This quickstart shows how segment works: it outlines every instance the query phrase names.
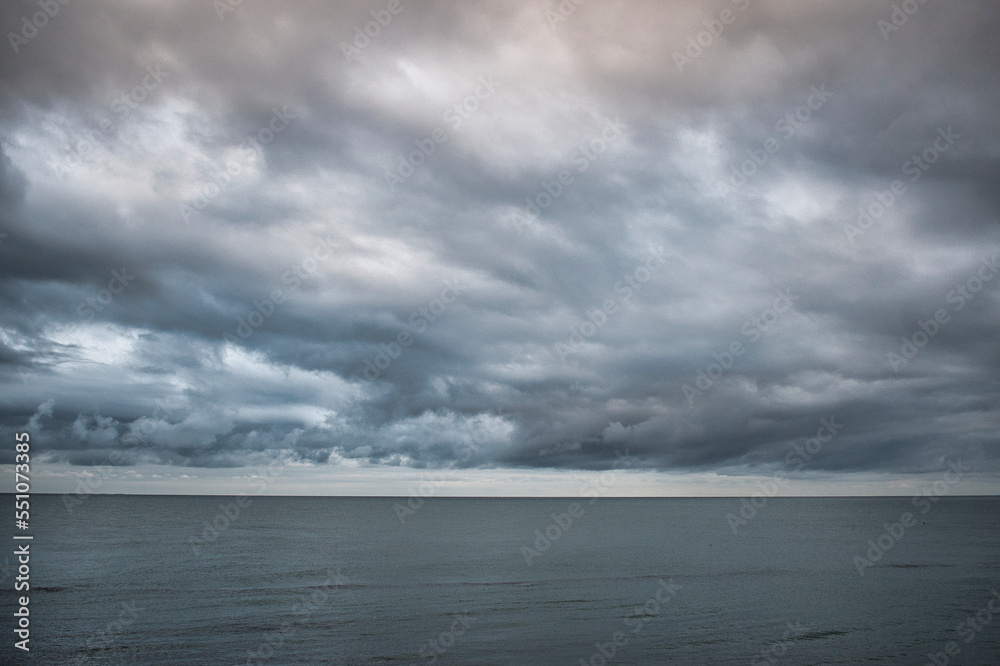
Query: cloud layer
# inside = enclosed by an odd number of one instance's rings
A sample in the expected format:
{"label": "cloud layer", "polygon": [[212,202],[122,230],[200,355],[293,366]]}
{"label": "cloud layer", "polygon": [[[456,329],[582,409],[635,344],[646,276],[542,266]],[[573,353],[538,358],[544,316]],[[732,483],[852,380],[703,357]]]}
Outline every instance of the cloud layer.
{"label": "cloud layer", "polygon": [[785,0],[595,3],[502,2],[240,3],[222,2],[68,4],[41,22],[35,2],[5,2],[0,19],[8,35],[0,78],[0,428],[5,438],[27,426],[52,463],[232,467],[278,458],[323,465],[605,469],[626,449],[648,470],[734,471],[783,466],[787,452],[832,418],[843,427],[807,464],[814,472],[931,473],[957,455],[988,475],[1000,471],[1000,220],[999,10],[991,3],[857,3],[804,3]]}

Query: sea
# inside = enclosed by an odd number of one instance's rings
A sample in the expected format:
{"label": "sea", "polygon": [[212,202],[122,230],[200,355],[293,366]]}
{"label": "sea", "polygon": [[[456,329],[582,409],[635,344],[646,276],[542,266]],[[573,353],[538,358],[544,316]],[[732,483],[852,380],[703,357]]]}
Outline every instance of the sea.
{"label": "sea", "polygon": [[[55,494],[31,498],[30,592],[14,592],[18,556],[1,554],[6,645],[0,646],[0,664],[264,664],[427,665],[782,664],[1000,664],[1000,498],[965,497],[819,498],[418,498],[156,496],[94,495],[74,504]],[[17,596],[30,594],[30,653],[14,648]]]}

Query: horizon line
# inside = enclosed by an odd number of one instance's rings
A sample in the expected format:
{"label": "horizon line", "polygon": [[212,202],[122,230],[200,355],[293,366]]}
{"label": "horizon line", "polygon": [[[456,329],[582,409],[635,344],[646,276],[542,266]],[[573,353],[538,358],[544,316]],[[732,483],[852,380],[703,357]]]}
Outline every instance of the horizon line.
{"label": "horizon line", "polygon": [[[413,494],[401,495],[285,494],[203,493],[103,493],[94,492],[89,496],[182,497],[232,497],[315,498],[345,498],[358,499],[365,498],[378,499],[411,498]],[[591,496],[553,495],[432,495],[421,498],[425,500],[436,499],[561,499],[572,500],[595,499]],[[918,495],[861,495],[839,494],[799,495],[777,495],[767,496],[767,500],[778,499],[833,499],[838,498],[851,499],[902,499],[922,496]],[[601,496],[596,499],[740,499],[754,496],[750,495],[613,495]],[[1000,498],[1000,492],[989,494],[957,494],[935,495],[938,499],[951,498]],[[43,495],[60,496],[74,493],[34,492],[30,495]],[[15,492],[1,491],[0,495],[15,495]]]}

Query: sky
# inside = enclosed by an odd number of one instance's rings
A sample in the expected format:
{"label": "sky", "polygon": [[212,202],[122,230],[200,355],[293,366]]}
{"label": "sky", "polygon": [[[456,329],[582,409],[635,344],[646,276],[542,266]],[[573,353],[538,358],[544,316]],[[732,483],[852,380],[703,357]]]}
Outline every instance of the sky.
{"label": "sky", "polygon": [[111,1],[46,3],[10,0],[0,13],[0,394],[0,462],[12,482],[15,433],[29,432],[36,492],[236,493],[251,486],[273,494],[448,495],[573,495],[594,482],[608,495],[907,494],[945,485],[954,494],[1000,493],[1000,221],[1000,7],[990,2],[738,0],[598,3],[593,0],[424,2]]}

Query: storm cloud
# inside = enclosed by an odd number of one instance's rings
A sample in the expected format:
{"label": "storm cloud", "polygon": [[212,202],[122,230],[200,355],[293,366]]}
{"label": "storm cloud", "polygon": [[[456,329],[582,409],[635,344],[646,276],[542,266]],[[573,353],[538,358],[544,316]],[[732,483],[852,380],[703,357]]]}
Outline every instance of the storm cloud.
{"label": "storm cloud", "polygon": [[278,459],[315,466],[607,470],[625,450],[646,470],[699,473],[782,468],[790,448],[815,436],[823,418],[839,429],[808,461],[809,470],[827,473],[930,473],[957,456],[985,475],[1000,467],[1000,113],[1000,9],[990,2],[807,2],[776,0],[693,2],[137,2],[39,3],[17,0],[0,9],[5,38],[0,85],[0,436],[30,428],[37,456],[66,465],[237,467]]}

